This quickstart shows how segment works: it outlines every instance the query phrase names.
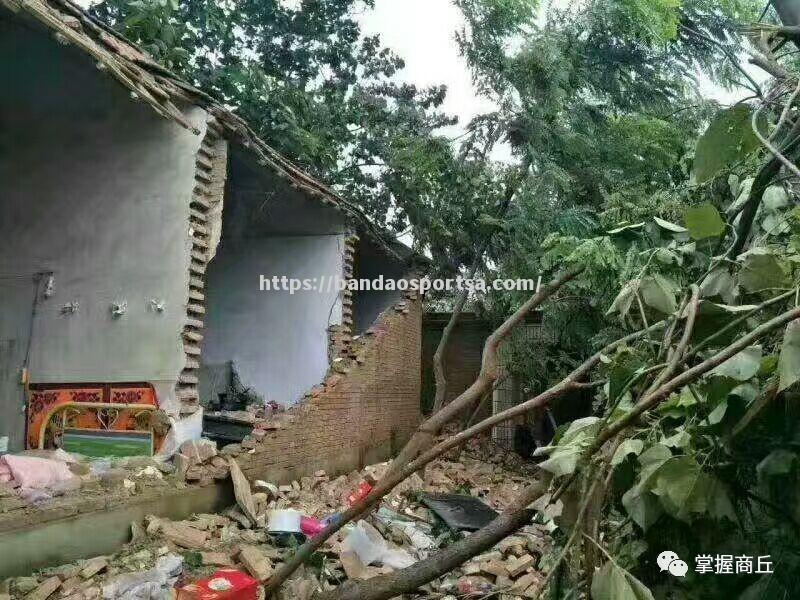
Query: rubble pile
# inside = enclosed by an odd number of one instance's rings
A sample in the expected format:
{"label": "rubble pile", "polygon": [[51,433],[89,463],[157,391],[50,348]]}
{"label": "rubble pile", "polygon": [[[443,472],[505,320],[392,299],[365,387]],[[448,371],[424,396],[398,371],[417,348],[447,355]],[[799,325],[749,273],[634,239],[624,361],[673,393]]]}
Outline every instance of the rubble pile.
{"label": "rubble pile", "polygon": [[57,505],[60,499],[112,494],[119,497],[134,496],[148,488],[170,486],[183,487],[187,484],[204,486],[229,478],[229,459],[252,453],[258,444],[269,432],[287,427],[294,417],[276,404],[256,409],[252,407],[242,411],[221,411],[229,419],[248,424],[252,429],[240,442],[228,444],[219,449],[216,442],[208,439],[189,440],[183,443],[171,458],[138,456],[118,458],[90,458],[60,450],[29,450],[0,457],[0,515],[14,511],[44,509]]}
{"label": "rubble pile", "polygon": [[[172,590],[187,589],[225,569],[236,569],[262,584],[268,581],[275,569],[292,554],[306,536],[313,536],[350,504],[363,497],[388,469],[388,463],[369,466],[361,471],[331,478],[323,470],[281,486],[265,481],[247,482],[234,457],[220,453],[203,441],[180,449],[188,461],[187,474],[193,469],[224,472],[233,479],[236,503],[219,514],[197,514],[184,521],[173,521],[153,515],[131,525],[131,541],[116,554],[44,570],[32,576],[9,579],[0,590],[0,594],[28,600],[86,600],[118,598],[133,600],[168,597]],[[331,589],[348,579],[366,579],[411,565],[469,532],[458,532],[445,525],[421,500],[427,494],[447,493],[478,498],[494,509],[501,510],[529,479],[528,467],[507,453],[476,442],[461,453],[432,462],[424,473],[410,477],[386,497],[377,509],[357,523],[348,524],[328,540],[306,565],[283,588],[283,598],[304,600],[317,591]],[[494,593],[504,600],[531,598],[542,578],[536,567],[546,545],[545,527],[531,524],[456,570],[422,588],[414,597],[453,598]]]}

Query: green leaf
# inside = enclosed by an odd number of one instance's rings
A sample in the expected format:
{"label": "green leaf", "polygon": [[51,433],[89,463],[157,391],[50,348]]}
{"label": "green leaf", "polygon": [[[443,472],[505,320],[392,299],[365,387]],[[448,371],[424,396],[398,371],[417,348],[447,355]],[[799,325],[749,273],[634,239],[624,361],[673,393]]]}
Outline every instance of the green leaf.
{"label": "green leaf", "polygon": [[626,511],[633,521],[645,532],[658,520],[663,513],[663,510],[657,497],[648,490],[639,485],[635,485],[623,494],[621,501]]}
{"label": "green leaf", "polygon": [[723,419],[727,411],[728,407],[728,402],[727,397],[719,402],[716,406],[709,414],[707,418],[708,424],[712,425],[716,425],[720,423]]}
{"label": "green leaf", "polygon": [[599,430],[601,423],[600,418],[591,416],[573,420],[558,441],[558,445],[564,445],[583,442],[588,438],[594,438]]}
{"label": "green leaf", "polygon": [[715,375],[727,377],[739,381],[744,381],[748,380],[757,374],[760,367],[762,355],[762,347],[757,345],[748,347],[730,358],[710,371],[710,375]]}
{"label": "green leaf", "polygon": [[658,408],[659,412],[669,417],[680,418],[684,416],[689,412],[686,409],[697,404],[697,400],[693,396],[688,388],[684,388],[680,394],[673,394],[664,402]]}
{"label": "green leaf", "polygon": [[749,292],[754,292],[772,288],[787,288],[790,282],[783,264],[775,255],[765,248],[754,248],[740,258],[744,259],[739,275],[739,281],[742,287]]}
{"label": "green leaf", "polygon": [[696,240],[719,236],[725,231],[725,223],[716,208],[711,203],[705,203],[698,206],[689,208],[685,211],[684,218],[688,230],[691,237]]}
{"label": "green leaf", "polygon": [[652,478],[653,491],[659,498],[664,509],[675,518],[688,522],[697,514],[705,514],[717,519],[728,518],[735,521],[735,512],[724,485],[716,478],[703,472],[694,457],[686,455],[672,458],[661,465]]}
{"label": "green leaf", "polygon": [[731,215],[736,214],[748,200],[754,179],[755,178],[747,178],[741,182],[735,195],[735,199],[726,210],[726,214]]}
{"label": "green leaf", "polygon": [[779,391],[782,391],[800,380],[800,320],[796,320],[789,323],[786,327],[778,361],[779,383]]}
{"label": "green leaf", "polygon": [[655,444],[638,456],[638,461],[642,467],[640,474],[640,484],[647,490],[650,485],[650,478],[657,472],[659,468],[673,457],[672,453],[669,448],[662,444]]}
{"label": "green leaf", "polygon": [[609,561],[593,574],[591,588],[591,600],[653,600],[653,595],[645,585],[628,572],[620,567],[614,561]]}
{"label": "green leaf", "polygon": [[621,289],[611,306],[606,313],[607,316],[618,312],[621,317],[626,316],[630,309],[635,297],[641,283],[639,279],[633,279],[625,284]]}
{"label": "green leaf", "polygon": [[645,531],[656,522],[663,512],[662,508],[657,498],[650,491],[651,478],[663,464],[672,458],[672,454],[669,448],[661,444],[655,444],[639,455],[638,461],[641,466],[638,483],[628,490],[622,497],[622,503],[630,517]]}
{"label": "green leaf", "polygon": [[[717,478],[707,474],[702,473],[695,487],[695,497],[705,506],[705,513],[710,517],[717,520],[721,520],[725,517],[732,522],[737,522],[736,514],[725,485]],[[697,501],[690,502],[689,508],[693,508]]]}
{"label": "green leaf", "polygon": [[670,436],[662,439],[660,443],[667,447],[678,448],[683,448],[688,446],[691,441],[691,436],[685,430],[681,430]]}
{"label": "green leaf", "polygon": [[702,391],[695,389],[696,393],[702,393],[701,400],[709,406],[715,406],[720,402],[726,399],[732,391],[741,385],[739,382],[731,378],[722,376],[713,376],[708,379],[702,387]]}
{"label": "green leaf", "polygon": [[735,174],[730,174],[728,177],[728,183],[731,194],[735,199],[737,197],[740,189],[740,182],[739,177]]}
{"label": "green leaf", "polygon": [[663,264],[668,265],[674,263],[678,265],[683,265],[683,257],[667,248],[661,248],[657,248],[655,252],[655,257],[657,261]]}
{"label": "green leaf", "polygon": [[504,220],[488,214],[483,213],[478,216],[477,221],[478,225],[481,227],[483,231],[489,232],[499,230],[503,228],[505,224]]}
{"label": "green leaf", "polygon": [[695,152],[692,177],[692,182],[698,184],[709,180],[726,167],[740,160],[759,146],[759,142],[751,128],[751,106],[741,103],[730,108],[718,112],[698,141]]}
{"label": "green leaf", "polygon": [[677,305],[675,297],[678,290],[677,286],[673,281],[659,274],[644,278],[641,283],[640,290],[645,303],[655,309],[663,313],[670,314],[677,310]]}
{"label": "green leaf", "polygon": [[657,464],[661,464],[672,457],[671,451],[665,446],[661,444],[654,444],[639,456],[639,462],[644,467],[648,467]]}
{"label": "green leaf", "polygon": [[694,458],[689,456],[677,456],[665,461],[654,475],[653,491],[658,496],[666,499],[676,506],[682,506],[692,493],[699,474],[701,470]]}
{"label": "green leaf", "polygon": [[665,220],[658,217],[654,217],[654,222],[662,228],[672,232],[679,233],[683,233],[688,232],[686,228],[674,223]]}
{"label": "green leaf", "polygon": [[573,473],[583,452],[591,443],[597,435],[601,423],[598,417],[586,417],[573,421],[555,445],[536,449],[535,456],[548,455],[550,458],[539,464],[540,468],[550,472],[555,476],[560,476]]}
{"label": "green leaf", "polygon": [[622,349],[617,352],[610,363],[607,393],[608,403],[614,403],[622,392],[629,380],[641,369],[645,367],[643,359],[634,352],[629,349]]}
{"label": "green leaf", "polygon": [[781,208],[786,207],[789,203],[789,198],[787,193],[783,186],[777,185],[771,185],[765,190],[762,197],[762,204],[765,210],[770,211],[775,211]]}
{"label": "green leaf", "polygon": [[563,447],[557,447],[550,455],[548,459],[539,464],[540,468],[551,473],[556,477],[573,473],[575,471],[583,449],[577,446],[567,446]]}
{"label": "green leaf", "polygon": [[768,212],[760,224],[762,230],[766,232],[768,235],[773,236],[788,232],[790,229],[789,225],[784,215],[776,212]]}
{"label": "green leaf", "polygon": [[763,481],[770,477],[780,476],[789,474],[793,471],[797,458],[796,454],[787,450],[781,449],[775,449],[757,465],[758,480]]}
{"label": "green leaf", "polygon": [[630,232],[639,230],[643,228],[645,224],[643,221],[639,223],[631,224],[619,224],[616,228],[612,229],[607,232],[610,235],[612,235],[624,232]]}
{"label": "green leaf", "polygon": [[700,296],[707,297],[720,296],[726,303],[732,303],[736,295],[736,285],[733,277],[725,267],[717,267],[708,274],[700,284]]}
{"label": "green leaf", "polygon": [[644,447],[644,443],[642,440],[634,439],[625,439],[619,446],[613,456],[610,465],[615,466],[622,463],[628,455],[632,454],[637,455],[641,453]]}

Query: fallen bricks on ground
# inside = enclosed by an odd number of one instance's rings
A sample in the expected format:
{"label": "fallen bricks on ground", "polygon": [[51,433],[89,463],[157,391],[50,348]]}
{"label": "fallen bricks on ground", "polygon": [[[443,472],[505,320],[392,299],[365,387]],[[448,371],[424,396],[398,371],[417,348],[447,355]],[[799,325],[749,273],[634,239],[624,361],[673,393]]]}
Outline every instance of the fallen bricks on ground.
{"label": "fallen bricks on ground", "polygon": [[[109,583],[135,583],[145,592],[167,589],[152,572],[158,559],[172,555],[184,556],[182,582],[197,581],[217,569],[233,568],[246,572],[264,583],[294,550],[277,546],[263,526],[271,510],[293,509],[317,522],[341,511],[363,483],[378,481],[385,473],[389,463],[371,465],[358,472],[332,477],[323,471],[281,485],[261,480],[250,483],[242,475],[237,461],[217,455],[200,468],[217,468],[224,459],[237,489],[236,504],[217,514],[200,514],[179,522],[153,515],[132,524],[133,541],[113,556],[98,557],[43,571],[36,577],[14,578],[6,588],[13,600],[21,600],[36,592],[42,595],[55,586],[43,599],[33,595],[34,600],[100,600],[102,589],[108,589]],[[459,488],[498,510],[507,504],[530,479],[530,474],[516,471],[525,465],[495,461],[492,447],[474,444],[465,451],[432,462],[422,476],[414,475],[384,498],[377,511],[344,528],[317,551],[322,560],[299,570],[283,588],[280,598],[306,598],[316,591],[331,589],[349,579],[367,579],[389,572],[425,557],[454,538],[434,531],[435,516],[418,502],[419,493],[450,493]],[[418,596],[444,597],[459,595],[465,590],[501,593],[502,600],[518,600],[532,597],[543,578],[535,568],[547,544],[546,528],[531,523],[490,550],[423,587]],[[378,554],[364,557],[372,564],[365,564],[345,541],[360,528]],[[145,471],[149,465],[143,462],[135,467]],[[119,600],[133,600],[125,591]],[[157,476],[143,476],[144,481],[157,480]],[[149,573],[138,578],[135,573]]]}

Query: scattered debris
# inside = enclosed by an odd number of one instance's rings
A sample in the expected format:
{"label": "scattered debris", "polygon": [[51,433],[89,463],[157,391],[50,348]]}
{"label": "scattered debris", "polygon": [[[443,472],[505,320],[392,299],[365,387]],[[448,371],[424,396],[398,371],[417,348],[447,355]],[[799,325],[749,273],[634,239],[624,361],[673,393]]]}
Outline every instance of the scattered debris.
{"label": "scattered debris", "polygon": [[164,537],[176,545],[184,548],[197,550],[205,547],[208,539],[208,532],[194,527],[184,522],[170,522],[164,524],[161,528]]}
{"label": "scattered debris", "polygon": [[251,492],[250,485],[234,458],[229,458],[228,461],[230,470],[230,474],[233,482],[235,496],[238,504],[245,516],[254,524],[258,522],[258,517],[254,500]]}
{"label": "scattered debris", "polygon": [[421,498],[422,502],[433,511],[451,528],[462,531],[476,531],[486,525],[499,515],[498,513],[476,498],[470,496],[450,494],[424,494]]}
{"label": "scattered debris", "polygon": [[26,600],[45,600],[62,585],[59,576],[54,576],[45,580],[26,596],[25,595]]}
{"label": "scattered debris", "polygon": [[269,558],[257,547],[249,545],[242,545],[239,551],[239,559],[254,578],[261,582],[268,580],[273,570],[272,564]]}
{"label": "scattered debris", "polygon": [[[132,524],[132,541],[113,556],[98,557],[44,570],[32,577],[10,579],[8,590],[12,600],[111,600],[158,599],[175,586],[179,600],[213,599],[255,600],[247,580],[262,586],[280,565],[294,553],[293,544],[269,532],[265,526],[276,515],[292,516],[292,536],[316,535],[322,526],[335,519],[350,503],[365,495],[386,472],[389,463],[374,464],[361,471],[331,478],[324,470],[282,485],[262,480],[249,484],[236,459],[222,451],[212,456],[208,444],[183,448],[175,463],[189,461],[188,469],[219,468],[221,460],[232,478],[237,503],[218,514],[198,514],[180,522],[154,515]],[[529,467],[505,452],[500,462],[495,448],[476,442],[460,453],[432,462],[421,475],[412,476],[386,496],[376,510],[344,528],[324,543],[308,566],[298,570],[285,586],[281,597],[302,600],[351,579],[362,580],[389,573],[424,558],[462,536],[460,519],[448,524],[426,499],[458,498],[458,506],[479,507],[484,516],[506,505],[530,479]],[[424,587],[416,596],[438,598],[468,594],[496,594],[503,600],[530,599],[543,579],[535,568],[548,543],[544,526],[531,524],[497,544],[494,548]],[[175,473],[157,477],[163,473],[150,458],[144,461],[91,463],[92,473],[86,478],[107,474],[110,484],[121,488],[124,478],[140,485],[162,485],[181,475],[177,463]],[[228,586],[220,579],[241,581],[233,586],[236,595],[224,594],[213,586]],[[17,497],[9,487],[0,487],[0,501],[5,493]],[[201,455],[208,456],[205,463],[196,463]],[[122,471],[121,480],[113,473]]]}

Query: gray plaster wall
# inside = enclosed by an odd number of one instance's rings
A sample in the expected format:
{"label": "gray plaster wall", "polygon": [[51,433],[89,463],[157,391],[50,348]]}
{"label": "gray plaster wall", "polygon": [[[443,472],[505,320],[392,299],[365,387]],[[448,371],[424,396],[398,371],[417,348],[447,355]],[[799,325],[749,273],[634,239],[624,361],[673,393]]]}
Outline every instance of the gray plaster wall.
{"label": "gray plaster wall", "polygon": [[363,285],[354,295],[353,312],[354,330],[356,334],[360,334],[367,330],[375,320],[386,308],[399,301],[403,295],[403,291],[399,290],[374,289],[381,286],[375,284],[382,275],[385,289],[386,280],[398,281],[406,276],[407,267],[394,258],[389,256],[365,236],[359,240],[355,263],[355,278],[370,280],[372,289],[367,289]]}
{"label": "gray plaster wall", "polygon": [[[202,139],[137,102],[112,78],[96,69],[92,61],[72,47],[62,47],[46,34],[19,26],[16,21],[0,21],[0,437],[10,434],[12,448],[21,445],[23,423],[20,409],[23,399],[18,375],[27,348],[35,273],[53,272],[54,289],[49,299],[40,291],[30,342],[30,381],[40,383],[149,381],[155,383],[165,405],[173,405],[173,385],[185,361],[180,337],[188,294],[188,208],[193,186],[195,154]],[[111,305],[127,302],[127,312],[119,318],[112,317]],[[202,129],[206,116],[198,108],[190,117]],[[72,302],[79,304],[76,314],[64,314],[61,307]],[[152,308],[151,300],[165,303],[163,313]]]}
{"label": "gray plaster wall", "polygon": [[205,337],[203,344],[203,364],[212,365],[233,361],[243,385],[251,387],[266,400],[288,405],[295,403],[312,387],[323,380],[328,368],[328,325],[341,322],[341,299],[337,288],[296,292],[260,290],[260,274],[270,279],[273,275],[307,279],[342,276],[344,234],[334,234],[298,236],[268,236],[252,238],[228,238],[223,233],[223,240],[207,272],[207,307]]}

